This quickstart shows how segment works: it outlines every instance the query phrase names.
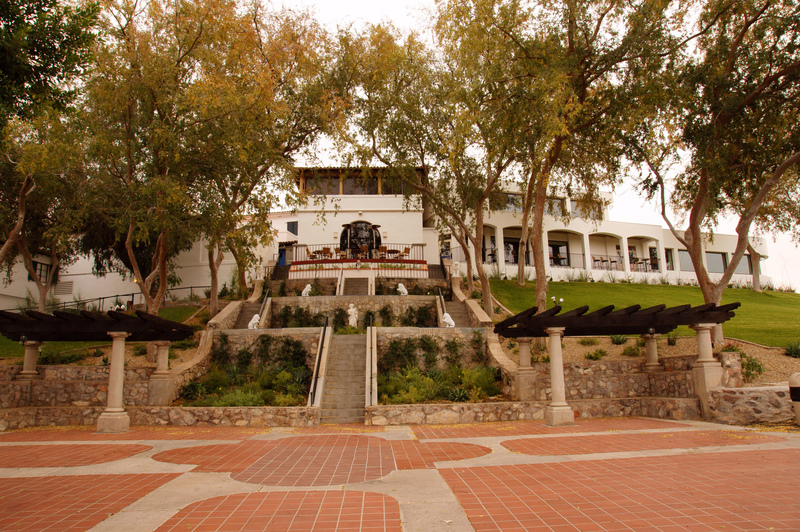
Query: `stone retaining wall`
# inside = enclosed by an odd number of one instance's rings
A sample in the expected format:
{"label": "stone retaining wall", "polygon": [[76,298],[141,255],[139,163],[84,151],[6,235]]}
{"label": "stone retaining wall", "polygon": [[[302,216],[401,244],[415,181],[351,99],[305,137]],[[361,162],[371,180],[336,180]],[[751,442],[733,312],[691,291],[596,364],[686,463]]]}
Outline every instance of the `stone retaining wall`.
{"label": "stone retaining wall", "polygon": [[281,285],[283,282],[286,295],[290,297],[300,294],[307,284],[313,284],[315,281],[319,290],[323,295],[330,296],[335,295],[335,291],[338,280],[338,278],[300,279],[291,279],[283,281],[277,280],[268,281],[268,286],[270,290],[270,297],[280,297],[279,294]]}
{"label": "stone retaining wall", "polygon": [[[377,426],[417,424],[454,424],[543,419],[548,402],[540,401],[526,402],[474,403],[399,405],[379,405],[366,408],[365,424]],[[699,419],[700,407],[699,398],[653,398],[616,398],[581,400],[577,401],[569,400],[568,404],[575,410],[575,415],[582,418],[624,416],[643,416],[667,419]]]}
{"label": "stone retaining wall", "polygon": [[350,304],[354,305],[358,312],[360,322],[364,319],[364,315],[367,310],[371,311],[375,314],[376,324],[380,322],[379,310],[387,305],[392,311],[396,320],[410,308],[425,306],[430,308],[435,318],[436,296],[351,296],[325,296],[305,297],[299,296],[295,297],[273,298],[271,317],[271,323],[275,324],[282,308],[286,306],[303,308],[313,315],[319,313],[332,320],[337,309],[347,310]]}
{"label": "stone retaining wall", "polygon": [[[319,423],[319,409],[315,407],[232,407],[222,408],[200,407],[133,407],[127,408],[131,421],[131,426],[241,426],[268,427],[316,427]],[[0,411],[0,431],[18,429],[36,426],[87,426],[96,425],[98,416],[104,411],[103,407],[86,407],[66,406],[64,407],[41,407],[6,409]]]}
{"label": "stone retaining wall", "polygon": [[[419,338],[427,335],[436,341],[439,347],[438,361],[440,368],[445,368],[445,357],[448,353],[445,347],[446,342],[455,339],[459,341],[461,347],[462,363],[467,364],[473,363],[474,352],[472,341],[476,330],[481,331],[482,337],[483,355],[488,358],[487,343],[485,333],[482,329],[460,328],[428,328],[400,327],[377,327],[377,343],[378,361],[384,355],[391,341],[396,340],[404,340],[408,338]],[[423,355],[422,350],[418,348],[416,352],[420,366],[422,366]]]}
{"label": "stone retaining wall", "polygon": [[306,364],[309,368],[313,368],[316,358],[321,331],[321,328],[296,328],[249,330],[245,329],[236,329],[225,331],[215,332],[214,341],[214,349],[218,346],[220,334],[226,334],[231,348],[231,353],[235,359],[236,353],[240,350],[252,346],[258,339],[261,335],[265,334],[277,338],[288,337],[301,342],[307,353]]}
{"label": "stone retaining wall", "polygon": [[420,290],[427,294],[434,295],[438,295],[437,288],[441,288],[443,296],[448,299],[450,289],[448,280],[442,279],[427,279],[405,278],[399,277],[395,278],[389,277],[378,277],[376,280],[376,292],[384,291],[384,293],[397,294],[397,285],[402,283],[409,292]]}
{"label": "stone retaining wall", "polygon": [[223,330],[232,329],[236,323],[244,303],[241,301],[235,301],[228,304],[213,318],[208,322],[207,327],[208,330]]}
{"label": "stone retaining wall", "polygon": [[794,414],[788,385],[756,387],[746,388],[720,388],[712,390],[709,394],[710,420],[716,422],[730,424],[745,424],[788,421],[794,419]]}

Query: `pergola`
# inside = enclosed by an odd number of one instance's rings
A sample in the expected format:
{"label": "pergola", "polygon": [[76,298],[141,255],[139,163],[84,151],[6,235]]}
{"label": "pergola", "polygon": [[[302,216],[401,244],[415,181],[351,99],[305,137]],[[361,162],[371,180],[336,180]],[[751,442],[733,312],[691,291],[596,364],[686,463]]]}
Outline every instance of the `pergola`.
{"label": "pergola", "polygon": [[55,311],[52,315],[29,310],[25,314],[0,311],[0,334],[25,346],[23,368],[17,379],[40,379],[36,366],[39,348],[44,341],[106,341],[110,336],[112,340],[112,354],[109,375],[107,407],[98,419],[98,432],[123,432],[129,429],[129,417],[123,406],[124,363],[125,341],[154,341],[158,347],[157,366],[151,380],[168,382],[169,378],[168,363],[168,353],[170,342],[184,339],[195,333],[192,327],[140,311],[132,315],[114,311],[103,313],[84,311],[78,313]]}
{"label": "pergola", "polygon": [[529,400],[535,373],[531,366],[530,344],[533,338],[550,337],[549,347],[552,399],[544,414],[548,425],[568,425],[574,423],[574,413],[567,403],[563,367],[563,359],[560,340],[562,336],[605,336],[615,334],[638,334],[645,338],[646,357],[645,371],[660,371],[664,369],[658,361],[656,337],[669,332],[681,325],[688,325],[696,331],[699,355],[693,366],[693,375],[704,413],[707,409],[707,402],[702,395],[708,388],[716,386],[722,374],[721,364],[713,358],[711,331],[715,326],[734,317],[734,310],[741,306],[738,302],[720,306],[709,304],[693,307],[689,304],[668,308],[664,304],[643,309],[638,305],[615,310],[613,304],[588,314],[589,306],[584,306],[561,314],[561,306],[556,306],[537,315],[538,307],[533,307],[499,323],[494,327],[494,332],[504,337],[517,339],[520,347],[520,361],[517,376],[517,390],[521,400]]}

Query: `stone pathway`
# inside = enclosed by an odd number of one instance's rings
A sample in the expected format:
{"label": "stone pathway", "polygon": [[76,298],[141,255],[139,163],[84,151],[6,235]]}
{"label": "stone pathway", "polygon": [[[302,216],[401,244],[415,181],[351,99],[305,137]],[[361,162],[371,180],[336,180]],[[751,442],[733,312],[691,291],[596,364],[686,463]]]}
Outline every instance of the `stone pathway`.
{"label": "stone pathway", "polygon": [[551,428],[538,421],[442,426],[376,427],[328,425],[313,429],[206,427],[137,427],[123,435],[99,435],[90,428],[40,428],[0,433],[0,530],[199,531],[548,531],[800,531],[800,434],[762,433],[700,422],[677,422],[639,418],[580,419],[574,427]]}

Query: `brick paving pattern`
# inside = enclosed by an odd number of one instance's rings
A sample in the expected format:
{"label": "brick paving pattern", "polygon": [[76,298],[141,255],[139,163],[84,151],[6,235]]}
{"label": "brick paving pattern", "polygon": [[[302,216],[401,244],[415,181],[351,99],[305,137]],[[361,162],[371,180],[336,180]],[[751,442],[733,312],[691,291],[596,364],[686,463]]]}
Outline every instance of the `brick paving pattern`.
{"label": "brick paving pattern", "polygon": [[491,453],[491,449],[480,445],[465,443],[434,442],[430,443],[422,443],[415,441],[393,441],[392,446],[398,470],[425,469],[434,469],[436,462],[468,459],[486,455]]}
{"label": "brick paving pattern", "polygon": [[696,531],[753,531],[757,530],[800,531],[800,503],[797,498],[800,485],[797,466],[800,462],[800,450],[748,451],[734,454],[723,453],[564,463],[447,469],[439,471],[460,501],[476,532],[495,531],[630,531],[649,530],[663,532]]}
{"label": "brick paving pattern", "polygon": [[393,531],[402,532],[399,507],[396,500],[383,494],[352,491],[293,491],[287,492],[241,494],[206,499],[190,505],[168,520],[156,531],[165,532],[216,530],[252,530],[281,532],[286,531],[313,531],[317,532],[358,530],[366,532]]}
{"label": "brick paving pattern", "polygon": [[110,441],[165,440],[245,440],[255,435],[270,433],[270,429],[263,427],[174,427],[136,426],[126,433],[116,434],[101,434],[96,432],[96,427],[92,426],[85,427],[36,427],[0,433],[0,443],[6,442],[53,441]]}
{"label": "brick paving pattern", "polygon": [[91,444],[83,445],[66,445],[28,445],[0,446],[0,468],[27,467],[71,467],[105,463],[127,458],[151,449],[152,447],[145,445],[95,445]]}
{"label": "brick paving pattern", "polygon": [[178,476],[174,474],[133,474],[129,475],[95,475],[7,478],[0,478],[0,530],[17,531],[85,531],[147,494]]}
{"label": "brick paving pattern", "polygon": [[710,432],[687,431],[678,433],[646,433],[595,435],[555,438],[533,438],[504,441],[500,444],[513,452],[531,455],[566,455],[670,449],[771,443],[785,441],[783,437],[744,433],[737,431],[714,431]]}
{"label": "brick paving pattern", "polygon": [[689,425],[679,423],[640,418],[596,418],[592,419],[576,419],[575,425],[564,427],[547,427],[543,420],[529,421],[481,423],[457,425],[416,425],[412,426],[415,436],[420,439],[440,439],[463,438],[529,435],[544,435],[587,432],[597,432],[627,430],[673,429],[690,427]]}

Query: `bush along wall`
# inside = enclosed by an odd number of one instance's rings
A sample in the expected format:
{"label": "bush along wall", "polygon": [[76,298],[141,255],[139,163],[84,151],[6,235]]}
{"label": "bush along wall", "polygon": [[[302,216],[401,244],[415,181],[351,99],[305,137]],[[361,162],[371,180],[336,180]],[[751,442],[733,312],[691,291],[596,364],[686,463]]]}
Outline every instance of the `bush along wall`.
{"label": "bush along wall", "polygon": [[223,334],[211,354],[211,368],[202,379],[187,383],[181,388],[177,405],[225,407],[230,406],[300,406],[306,403],[313,371],[307,365],[308,354],[301,341],[288,337],[277,337],[262,335],[252,345],[240,349],[234,353],[227,336]]}
{"label": "bush along wall", "polygon": [[471,336],[455,335],[448,337],[424,334],[417,337],[389,339],[381,349],[379,340],[378,371],[378,393],[381,404],[410,404],[443,401],[456,402],[482,402],[491,398],[500,399],[502,382],[499,368],[487,367],[486,345],[481,331],[475,329]]}

